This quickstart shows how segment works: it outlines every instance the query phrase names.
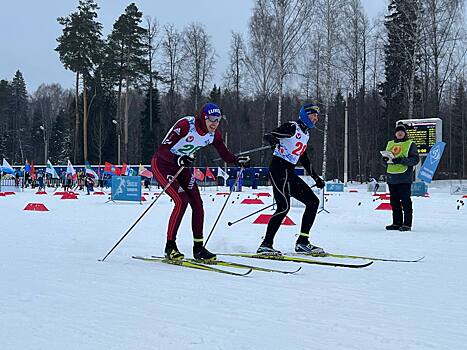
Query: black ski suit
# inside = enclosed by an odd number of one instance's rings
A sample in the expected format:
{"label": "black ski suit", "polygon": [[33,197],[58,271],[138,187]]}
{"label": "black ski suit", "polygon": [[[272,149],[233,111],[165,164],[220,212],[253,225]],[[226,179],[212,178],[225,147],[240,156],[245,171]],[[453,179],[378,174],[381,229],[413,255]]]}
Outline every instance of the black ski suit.
{"label": "black ski suit", "polygon": [[[283,220],[290,209],[290,197],[294,197],[305,205],[305,210],[303,214],[301,225],[301,234],[300,239],[304,233],[304,239],[308,240],[308,236],[315,219],[319,204],[319,200],[309,186],[300,177],[295,174],[295,165],[279,157],[273,155],[269,170],[269,175],[273,188],[274,198],[277,204],[277,208],[268,224],[266,234],[263,242],[272,246],[274,238]],[[273,146],[278,143],[278,139],[292,137],[296,131],[296,125],[292,123],[288,122],[275,129],[264,137]],[[324,188],[324,182],[313,170],[306,152],[304,152],[299,159],[307,173],[313,177],[317,183],[317,187]],[[303,132],[306,132],[307,128],[300,120],[298,123]]]}

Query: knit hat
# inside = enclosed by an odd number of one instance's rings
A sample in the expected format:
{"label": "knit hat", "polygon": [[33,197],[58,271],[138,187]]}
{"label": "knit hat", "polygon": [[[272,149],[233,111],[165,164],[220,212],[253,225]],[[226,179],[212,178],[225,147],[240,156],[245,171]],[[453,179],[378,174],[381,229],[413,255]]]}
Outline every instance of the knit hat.
{"label": "knit hat", "polygon": [[407,134],[407,130],[405,125],[401,123],[397,125],[394,132],[395,133],[399,131],[402,131]]}
{"label": "knit hat", "polygon": [[319,108],[317,105],[313,104],[306,104],[301,107],[299,114],[299,119],[310,129],[314,127],[314,123],[308,118],[308,115],[313,114],[319,114]]}

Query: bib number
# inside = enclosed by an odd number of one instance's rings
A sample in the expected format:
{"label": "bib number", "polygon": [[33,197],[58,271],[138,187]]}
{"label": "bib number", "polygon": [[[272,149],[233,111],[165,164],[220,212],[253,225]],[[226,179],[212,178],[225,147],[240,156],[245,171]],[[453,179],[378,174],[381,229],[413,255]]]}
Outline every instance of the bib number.
{"label": "bib number", "polygon": [[297,147],[292,151],[292,154],[297,156],[299,157],[305,152],[307,148],[307,144],[303,144],[302,142],[297,142],[295,146]]}

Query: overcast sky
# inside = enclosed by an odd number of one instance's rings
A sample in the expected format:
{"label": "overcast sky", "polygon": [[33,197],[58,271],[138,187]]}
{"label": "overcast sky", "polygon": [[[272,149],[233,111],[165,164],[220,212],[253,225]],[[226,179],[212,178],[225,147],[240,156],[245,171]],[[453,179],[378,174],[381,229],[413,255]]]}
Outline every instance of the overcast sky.
{"label": "overcast sky", "polygon": [[[23,73],[29,93],[34,92],[41,83],[51,83],[58,82],[65,88],[74,88],[74,76],[72,72],[65,70],[59,59],[58,53],[54,51],[57,45],[56,38],[61,35],[62,27],[56,22],[56,17],[67,16],[76,9],[78,1],[66,0],[1,0],[0,19],[0,79],[11,80],[18,69]],[[136,5],[145,16],[156,17],[161,25],[172,23],[180,30],[192,22],[202,23],[211,37],[217,55],[216,74],[213,83],[221,84],[221,77],[227,65],[231,35],[231,31],[246,33],[252,6],[254,0],[135,0]],[[105,38],[111,30],[113,24],[132,0],[96,0],[99,6],[98,19],[103,25],[103,32]],[[376,14],[385,12],[387,0],[362,0],[366,12],[372,19]]]}

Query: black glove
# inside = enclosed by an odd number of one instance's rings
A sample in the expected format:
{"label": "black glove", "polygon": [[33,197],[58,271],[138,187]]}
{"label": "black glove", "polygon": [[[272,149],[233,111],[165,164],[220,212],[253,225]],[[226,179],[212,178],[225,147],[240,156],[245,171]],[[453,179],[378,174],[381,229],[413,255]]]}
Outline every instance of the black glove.
{"label": "black glove", "polygon": [[316,184],[316,187],[320,189],[323,189],[325,186],[325,181],[319,177],[318,177],[314,179]]}
{"label": "black glove", "polygon": [[404,158],[400,157],[399,158],[395,158],[391,161],[395,164],[400,164],[402,163],[402,159]]}
{"label": "black glove", "polygon": [[177,159],[177,163],[179,166],[188,167],[194,162],[195,158],[195,156],[193,155],[182,155]]}
{"label": "black glove", "polygon": [[271,134],[268,133],[263,136],[264,139],[270,144],[271,148],[275,148],[277,144],[281,143],[280,142],[280,140],[276,137]]}
{"label": "black glove", "polygon": [[387,163],[389,161],[389,157],[384,156],[383,158],[382,156],[383,161]]}
{"label": "black glove", "polygon": [[315,182],[316,187],[320,189],[323,189],[325,186],[325,181],[315,173],[312,173],[312,177]]}
{"label": "black glove", "polygon": [[249,168],[250,166],[250,157],[248,156],[240,156],[236,158],[236,165],[243,168]]}

